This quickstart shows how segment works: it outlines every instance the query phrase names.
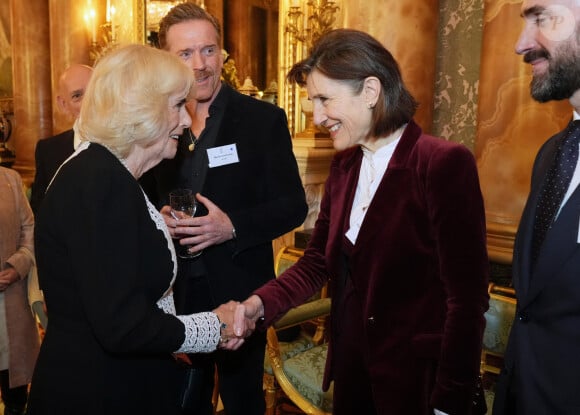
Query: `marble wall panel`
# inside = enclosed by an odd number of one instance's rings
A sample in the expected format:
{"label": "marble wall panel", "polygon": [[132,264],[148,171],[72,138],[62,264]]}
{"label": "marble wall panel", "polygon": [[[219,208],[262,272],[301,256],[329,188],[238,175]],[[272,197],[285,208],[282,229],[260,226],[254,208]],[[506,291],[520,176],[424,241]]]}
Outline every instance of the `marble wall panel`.
{"label": "marble wall panel", "polygon": [[58,80],[65,69],[73,63],[89,64],[89,35],[84,18],[86,11],[86,4],[77,0],[49,0],[51,71],[52,105],[52,133],[56,134],[71,128],[74,120],[60,112],[56,103],[56,96],[58,88]]}
{"label": "marble wall panel", "polygon": [[16,155],[16,161],[13,167],[21,173],[26,184],[30,184],[33,178],[34,170],[34,151],[37,139],[51,135],[52,129],[50,74],[51,63],[50,58],[48,8],[47,0],[30,0],[26,2],[12,0],[11,5],[13,50],[19,52],[13,54],[14,116],[14,127],[12,139]]}
{"label": "marble wall panel", "polygon": [[437,38],[439,6],[437,0],[387,0],[379,1],[357,0],[345,0],[339,2],[342,14],[342,27],[354,28],[368,32],[384,44],[399,63],[403,77],[409,89],[420,104],[416,117],[419,124],[428,132],[432,129],[435,69],[437,46]]}

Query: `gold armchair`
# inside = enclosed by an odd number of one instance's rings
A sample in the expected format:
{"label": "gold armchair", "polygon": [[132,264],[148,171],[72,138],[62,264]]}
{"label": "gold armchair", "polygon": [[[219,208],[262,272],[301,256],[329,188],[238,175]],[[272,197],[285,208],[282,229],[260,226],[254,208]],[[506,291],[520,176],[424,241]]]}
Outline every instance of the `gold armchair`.
{"label": "gold armchair", "polygon": [[488,290],[490,296],[489,309],[485,314],[486,322],[483,338],[481,366],[482,384],[484,389],[486,402],[488,408],[492,408],[495,394],[495,382],[503,366],[503,359],[516,311],[516,303],[515,292],[513,288],[501,286],[491,283],[490,282]]}
{"label": "gold armchair", "polygon": [[[332,412],[332,389],[324,393],[321,388],[327,350],[324,333],[325,320],[330,311],[331,300],[327,296],[325,287],[317,297],[289,311],[268,330],[264,378],[266,398],[266,415],[274,415],[280,388],[294,404],[307,414],[328,415]],[[276,259],[276,274],[280,274],[300,258],[302,250],[286,247],[279,252]],[[300,327],[299,334],[293,339],[289,341],[280,341],[278,335],[281,331],[292,327]]]}
{"label": "gold armchair", "polygon": [[486,326],[483,337],[482,360],[481,366],[483,374],[490,373],[497,376],[500,373],[504,355],[513,321],[515,316],[516,308],[515,290],[510,287],[499,286],[490,282],[488,290],[490,296],[489,309],[485,314],[486,322]]}

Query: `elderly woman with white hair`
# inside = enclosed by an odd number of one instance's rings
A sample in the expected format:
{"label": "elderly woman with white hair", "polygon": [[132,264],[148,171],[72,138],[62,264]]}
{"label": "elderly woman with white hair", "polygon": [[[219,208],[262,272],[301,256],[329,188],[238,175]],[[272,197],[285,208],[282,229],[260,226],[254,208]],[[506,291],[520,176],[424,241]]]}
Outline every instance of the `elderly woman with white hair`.
{"label": "elderly woman with white hair", "polygon": [[173,244],[163,219],[146,197],[138,182],[140,176],[163,159],[175,157],[178,136],[192,123],[185,106],[193,86],[193,74],[178,58],[166,52],[141,45],[129,45],[111,52],[99,61],[86,91],[79,120],[79,130],[83,141],[80,147],[60,168],[49,187],[37,217],[35,236],[39,281],[45,296],[49,322],[32,381],[28,414],[179,414],[177,383],[180,369],[171,353],[211,352],[218,347],[232,349],[240,346],[244,339],[232,333],[234,303],[223,305],[212,312],[175,316],[171,287],[176,274],[177,262]]}

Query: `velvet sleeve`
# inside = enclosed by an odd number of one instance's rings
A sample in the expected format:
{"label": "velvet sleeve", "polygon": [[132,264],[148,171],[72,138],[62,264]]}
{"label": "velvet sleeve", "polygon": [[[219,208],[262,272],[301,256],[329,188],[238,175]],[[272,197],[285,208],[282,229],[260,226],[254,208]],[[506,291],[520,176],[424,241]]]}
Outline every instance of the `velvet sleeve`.
{"label": "velvet sleeve", "polygon": [[303,256],[297,262],[276,279],[269,282],[254,292],[263,300],[265,316],[261,328],[267,327],[283,316],[290,308],[300,305],[324,286],[329,277],[326,261],[325,250],[328,239],[330,222],[330,209],[332,205],[331,196],[331,178],[325,182],[325,192],[321,202],[320,211],[311,237]]}
{"label": "velvet sleeve", "polygon": [[488,306],[487,288],[489,267],[486,246],[485,214],[475,161],[467,148],[455,146],[439,146],[432,152],[428,165],[425,182],[428,212],[431,229],[436,244],[439,263],[439,273],[446,296],[446,313],[436,383],[431,398],[432,406],[448,413],[466,413],[471,403],[471,397],[479,371],[482,337],[485,324],[484,314]]}

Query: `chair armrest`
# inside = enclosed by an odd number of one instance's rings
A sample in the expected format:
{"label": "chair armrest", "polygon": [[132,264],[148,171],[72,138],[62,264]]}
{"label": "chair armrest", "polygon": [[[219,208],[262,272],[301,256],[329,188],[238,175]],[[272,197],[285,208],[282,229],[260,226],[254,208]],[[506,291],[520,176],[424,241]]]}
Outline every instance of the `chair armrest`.
{"label": "chair armrest", "polygon": [[331,304],[331,298],[322,298],[301,305],[291,309],[272,326],[277,330],[287,328],[312,320],[318,317],[324,316],[330,314]]}
{"label": "chair armrest", "polygon": [[37,316],[40,323],[43,329],[46,331],[48,318],[44,310],[44,303],[41,301],[35,301],[31,306],[33,313]]}

